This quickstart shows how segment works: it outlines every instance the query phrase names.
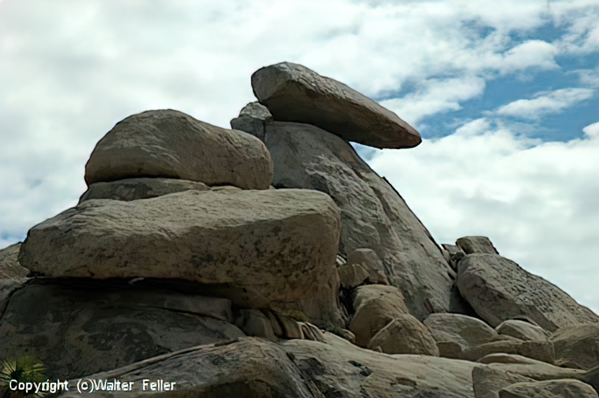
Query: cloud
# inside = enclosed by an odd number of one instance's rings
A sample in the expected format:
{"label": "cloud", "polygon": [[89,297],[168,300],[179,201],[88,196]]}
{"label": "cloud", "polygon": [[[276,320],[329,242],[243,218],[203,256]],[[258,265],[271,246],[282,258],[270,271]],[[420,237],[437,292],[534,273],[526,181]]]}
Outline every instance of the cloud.
{"label": "cloud", "polygon": [[510,49],[503,54],[503,58],[499,67],[500,72],[504,74],[516,71],[521,71],[533,67],[547,70],[560,68],[553,58],[559,52],[552,44],[539,40],[529,40]]}
{"label": "cloud", "polygon": [[438,241],[442,243],[452,243],[459,237],[469,235],[482,235],[489,236],[501,254],[517,262],[528,271],[541,275],[596,311],[599,311],[599,294],[595,287],[599,282],[599,276],[596,271],[596,259],[599,255],[599,210],[596,199],[599,195],[599,122],[584,128],[585,137],[562,143],[539,143],[520,137],[517,132],[495,127],[486,119],[477,119],[462,126],[453,134],[440,139],[424,141],[419,147],[409,150],[382,150],[369,163],[379,174],[390,180]]}
{"label": "cloud", "polygon": [[459,110],[463,107],[459,103],[481,96],[485,88],[485,80],[478,77],[463,77],[459,78],[441,80],[437,79],[431,79],[421,84],[419,90],[403,97],[382,101],[381,105],[393,111],[399,115],[409,123],[415,124],[427,116],[443,112]]}
{"label": "cloud", "polygon": [[528,119],[538,119],[547,114],[560,112],[580,102],[591,98],[595,94],[594,90],[585,88],[567,88],[553,91],[549,93],[538,93],[534,99],[523,99],[512,102],[497,109],[494,113],[501,116],[510,116]]}

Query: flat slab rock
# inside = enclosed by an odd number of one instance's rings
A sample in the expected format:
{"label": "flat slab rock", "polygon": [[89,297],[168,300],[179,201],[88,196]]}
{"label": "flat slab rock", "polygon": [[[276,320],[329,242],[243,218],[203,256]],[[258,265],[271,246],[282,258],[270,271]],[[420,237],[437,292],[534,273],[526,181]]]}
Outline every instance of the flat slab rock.
{"label": "flat slab rock", "polygon": [[[194,348],[154,358],[111,371],[89,376],[93,379],[117,379],[123,381],[135,381],[134,389],[142,389],[142,379],[160,379],[176,382],[177,389],[172,396],[217,397],[257,397],[272,398],[345,397],[350,398],[373,397],[381,398],[404,397],[436,397],[475,398],[472,387],[471,375],[474,363],[420,355],[389,355],[361,349],[330,333],[324,333],[324,342],[301,340],[292,340],[282,343],[275,343],[260,339],[246,337],[228,345],[212,345]],[[131,393],[114,394],[123,397],[140,397],[145,393],[137,390]],[[91,393],[90,398],[100,397]],[[65,397],[75,396],[70,392]]]}
{"label": "flat slab rock", "polygon": [[47,377],[62,380],[123,366],[158,355],[198,345],[230,341],[246,335],[233,324],[231,302],[225,299],[180,293],[163,289],[140,289],[124,281],[113,286],[104,286],[100,283],[77,279],[54,281],[33,281],[13,294],[0,324],[0,358],[16,358],[26,355],[33,355],[44,364]]}
{"label": "flat slab rock", "polygon": [[261,68],[253,74],[251,80],[254,93],[260,102],[267,107],[275,120],[311,124],[337,135],[348,141],[352,141],[379,148],[409,148],[419,145],[422,139],[417,131],[394,113],[346,85],[328,77],[324,77],[304,66],[286,62]]}
{"label": "flat slab rock", "polygon": [[200,182],[179,179],[163,178],[133,178],[131,179],[125,179],[109,182],[100,182],[91,184],[84,194],[80,198],[79,203],[92,199],[109,199],[127,201],[156,197],[172,193],[190,190],[198,190],[205,191],[211,188]]}
{"label": "flat slab rock", "polygon": [[599,317],[589,309],[579,304],[565,292],[543,278],[527,272],[514,262],[498,255],[490,254],[470,254],[458,263],[457,285],[462,296],[467,300],[478,315],[495,328],[502,322],[509,319],[528,318],[547,331],[554,331],[558,328],[583,324],[595,324],[599,323]]}
{"label": "flat slab rock", "polygon": [[339,282],[335,265],[339,235],[339,210],[331,198],[321,192],[289,189],[285,190],[253,190],[187,191],[139,201],[89,200],[33,227],[22,246],[18,260],[32,271],[49,277],[118,278],[161,278],[178,279],[206,284],[206,290],[231,299],[242,307],[275,309],[283,312],[293,310],[301,311],[314,323],[330,322],[340,325],[341,319],[336,305]]}
{"label": "flat slab rock", "polygon": [[173,110],[152,110],[130,116],[118,123],[98,142],[85,167],[85,180],[88,186],[94,183],[141,177],[159,177],[174,178],[202,182],[208,185],[234,185],[244,189],[268,189],[272,180],[273,171],[270,156],[263,143],[254,136],[240,131],[222,128],[198,120],[184,113]]}
{"label": "flat slab rock", "polygon": [[457,293],[452,276],[454,272],[445,259],[440,249],[418,217],[413,213],[403,199],[385,179],[380,177],[359,157],[351,145],[339,137],[312,125],[296,123],[272,122],[267,125],[265,142],[271,154],[275,168],[274,186],[278,188],[299,188],[319,190],[330,195],[341,210],[341,234],[339,252],[346,258],[357,249],[372,249],[383,264],[377,264],[389,283],[399,288],[412,315],[421,320],[434,312],[466,312],[463,301]]}

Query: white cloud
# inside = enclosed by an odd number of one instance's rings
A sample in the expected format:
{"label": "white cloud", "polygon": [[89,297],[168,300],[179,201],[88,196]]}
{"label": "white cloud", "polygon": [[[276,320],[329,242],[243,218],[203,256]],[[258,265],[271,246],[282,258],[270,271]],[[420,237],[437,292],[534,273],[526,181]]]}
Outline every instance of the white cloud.
{"label": "white cloud", "polygon": [[540,93],[533,99],[523,99],[512,102],[497,109],[496,114],[503,116],[513,116],[528,119],[538,119],[546,114],[551,113],[561,112],[565,109],[590,98],[595,94],[594,90],[585,88],[567,88],[553,91],[549,93]]}
{"label": "white cloud", "polygon": [[596,201],[599,193],[599,122],[584,128],[585,138],[563,143],[536,143],[518,138],[513,131],[492,128],[487,120],[479,119],[464,125],[453,134],[437,140],[425,140],[419,147],[408,150],[383,150],[369,162],[376,171],[390,180],[438,241],[442,243],[452,243],[459,237],[469,235],[488,235],[502,255],[512,259],[531,272],[541,275],[559,286],[578,300],[599,311],[599,275],[596,271],[596,260],[599,256],[599,208]]}
{"label": "white cloud", "polygon": [[533,67],[544,69],[555,69],[559,68],[553,57],[559,52],[554,46],[546,42],[539,40],[529,40],[510,49],[504,53],[504,57],[500,65],[500,71],[505,74],[517,71],[521,71]]}
{"label": "white cloud", "polygon": [[414,125],[420,121],[424,117],[442,112],[453,111],[461,109],[460,103],[481,96],[485,88],[485,83],[484,79],[476,77],[462,77],[464,78],[447,79],[443,80],[435,79],[431,79],[423,83],[418,91],[407,95],[401,98],[396,98],[380,102],[382,105],[393,111],[409,123]]}

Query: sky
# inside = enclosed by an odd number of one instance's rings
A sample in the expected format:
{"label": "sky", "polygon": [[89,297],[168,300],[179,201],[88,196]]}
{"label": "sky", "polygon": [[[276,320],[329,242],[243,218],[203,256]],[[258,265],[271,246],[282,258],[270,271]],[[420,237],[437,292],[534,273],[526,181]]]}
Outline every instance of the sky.
{"label": "sky", "polygon": [[599,2],[595,0],[550,1],[520,0],[482,1],[267,1],[9,0],[0,0],[0,248],[24,239],[28,228],[74,205],[85,190],[84,165],[98,140],[121,119],[144,110],[171,108],[225,128],[245,104],[254,100],[249,76],[260,67],[284,61],[300,63],[321,74],[342,81],[398,114],[420,132],[424,142],[414,149],[380,150],[355,144],[357,151],[377,173],[386,176],[439,243],[452,243],[463,235],[487,235],[502,255],[559,286],[584,305],[599,313]]}

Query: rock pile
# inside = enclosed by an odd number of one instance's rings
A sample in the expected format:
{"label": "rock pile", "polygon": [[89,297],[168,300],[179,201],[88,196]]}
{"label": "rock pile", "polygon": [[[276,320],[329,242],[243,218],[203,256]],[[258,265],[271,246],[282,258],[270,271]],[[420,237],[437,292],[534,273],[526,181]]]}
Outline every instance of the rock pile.
{"label": "rock pile", "polygon": [[[420,134],[395,114],[343,84],[296,64],[283,63],[259,69],[250,79],[258,101],[246,105],[228,129],[213,126],[174,110],[152,110],[125,118],[99,141],[86,166],[87,189],[77,205],[31,228],[24,243],[0,250],[0,359],[32,354],[45,364],[48,377],[65,379],[85,376],[126,381],[159,378],[178,382],[177,394],[198,396],[335,397],[492,397],[557,396],[597,397],[599,378],[599,317],[552,284],[500,256],[488,237],[462,237],[453,245],[439,245],[386,179],[377,175],[358,155],[348,140],[380,148],[410,148],[420,144]],[[119,395],[141,396],[137,390]]]}

